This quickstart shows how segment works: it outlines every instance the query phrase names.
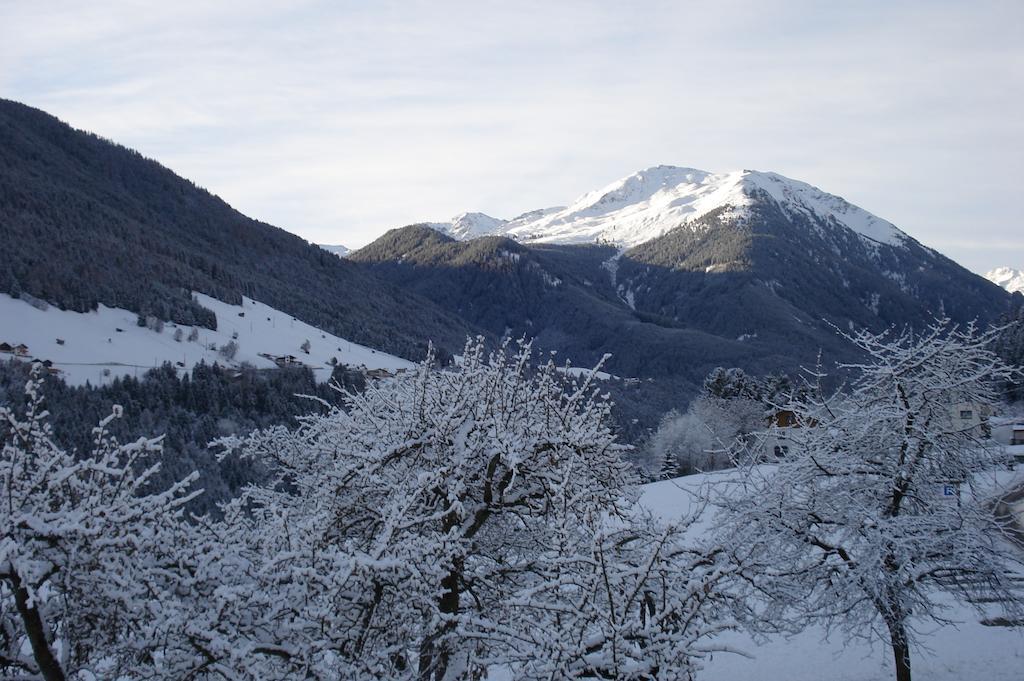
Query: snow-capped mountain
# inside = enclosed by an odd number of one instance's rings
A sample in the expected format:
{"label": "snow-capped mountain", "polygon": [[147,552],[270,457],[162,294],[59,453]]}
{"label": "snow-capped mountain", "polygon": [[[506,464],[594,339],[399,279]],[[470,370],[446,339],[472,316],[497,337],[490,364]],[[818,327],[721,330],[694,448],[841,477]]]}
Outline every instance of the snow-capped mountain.
{"label": "snow-capped mountain", "polygon": [[[779,370],[796,371],[820,353],[840,361],[854,361],[858,356],[835,329],[925,327],[941,312],[958,321],[993,321],[1007,309],[1009,295],[899,230],[894,225],[832,194],[774,173],[743,171],[716,174],[693,169],[661,166],[641,171],[581,197],[566,207],[533,212],[505,222],[476,220],[472,229],[438,228],[422,223],[392,230],[348,258],[413,295],[425,297],[498,336],[535,338],[544,348],[557,350],[584,366],[610,352],[607,370],[615,375],[699,383],[714,366],[737,366],[756,373]],[[489,223],[494,240],[465,238],[482,234]]]}
{"label": "snow-capped mountain", "polygon": [[343,245],[336,245],[318,244],[319,247],[340,257],[346,257],[351,251],[351,249]]}
{"label": "snow-capped mountain", "polygon": [[503,232],[508,221],[477,212],[465,212],[453,217],[449,222],[441,222],[427,223],[430,227],[443,232],[459,240],[465,240]]}
{"label": "snow-capped mountain", "polygon": [[721,173],[713,173],[696,169],[661,165],[639,171],[595,191],[584,194],[566,207],[532,211],[510,221],[500,220],[479,214],[465,214],[439,228],[458,239],[474,238],[486,234],[500,234],[525,242],[572,243],[608,243],[627,248],[655,239],[678,227],[693,223],[714,211],[723,211],[729,216],[743,219],[756,202],[767,199],[775,203],[790,216],[803,215],[824,223],[845,227],[875,242],[896,246],[909,238],[892,224],[840,198],[810,185],[775,173],[746,170]]}
{"label": "snow-capped mountain", "polygon": [[1024,271],[1008,267],[998,267],[986,273],[985,278],[994,283],[1000,286],[1009,292],[1020,292],[1024,293]]}

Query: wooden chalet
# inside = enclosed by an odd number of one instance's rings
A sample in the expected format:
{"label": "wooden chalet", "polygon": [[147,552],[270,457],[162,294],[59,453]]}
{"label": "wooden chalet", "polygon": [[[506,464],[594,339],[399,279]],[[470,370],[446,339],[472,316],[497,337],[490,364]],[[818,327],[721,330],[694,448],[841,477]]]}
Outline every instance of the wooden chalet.
{"label": "wooden chalet", "polygon": [[6,342],[0,342],[0,352],[10,354],[17,356],[28,356],[28,347],[24,344],[12,345]]}
{"label": "wooden chalet", "polygon": [[279,367],[282,368],[290,366],[305,366],[298,358],[293,355],[280,355],[280,356],[262,352],[258,355],[273,362]]}

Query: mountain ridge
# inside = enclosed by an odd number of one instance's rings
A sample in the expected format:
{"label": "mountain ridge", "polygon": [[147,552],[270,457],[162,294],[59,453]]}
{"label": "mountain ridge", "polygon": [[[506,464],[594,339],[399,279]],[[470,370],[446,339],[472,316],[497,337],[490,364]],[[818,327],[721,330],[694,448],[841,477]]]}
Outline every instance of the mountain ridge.
{"label": "mountain ridge", "polygon": [[897,246],[912,239],[894,225],[845,200],[802,181],[791,179],[777,173],[748,170],[714,173],[693,168],[659,165],[638,171],[581,196],[567,206],[531,211],[511,220],[504,220],[480,213],[463,213],[446,223],[426,223],[459,239],[499,234],[525,242],[570,243],[609,243],[622,248],[630,248],[659,237],[671,230],[686,225],[693,225],[708,213],[728,209],[743,218],[753,204],[767,196],[785,211],[827,217],[834,226],[845,227],[874,242]]}

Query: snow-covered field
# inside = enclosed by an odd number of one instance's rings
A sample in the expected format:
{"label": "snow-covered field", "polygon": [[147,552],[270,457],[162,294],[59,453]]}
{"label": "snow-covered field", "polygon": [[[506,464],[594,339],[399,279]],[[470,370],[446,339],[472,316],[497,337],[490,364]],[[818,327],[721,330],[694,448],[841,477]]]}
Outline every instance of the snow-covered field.
{"label": "snow-covered field", "polygon": [[[242,306],[234,306],[202,294],[194,294],[199,303],[217,314],[217,331],[197,327],[198,337],[190,343],[187,339],[192,328],[167,323],[161,332],[137,326],[137,315],[127,310],[100,305],[97,311],[82,313],[61,310],[52,306],[42,311],[22,300],[0,293],[0,342],[28,346],[28,357],[39,360],[51,360],[68,383],[78,385],[90,382],[95,385],[109,382],[114,376],[141,375],[149,369],[169,361],[182,370],[201,362],[234,365],[246,362],[258,367],[274,367],[275,363],[259,353],[277,356],[291,355],[312,369],[320,380],[329,379],[331,372],[330,360],[334,358],[347,365],[392,371],[413,367],[412,362],[334,336],[261,303],[244,297]],[[227,361],[218,350],[233,340],[239,346],[233,361]],[[307,339],[310,345],[308,354],[300,348]],[[175,331],[182,330],[180,342],[175,340]],[[0,359],[10,357],[0,352]]]}
{"label": "snow-covered field", "polygon": [[[893,664],[889,648],[880,642],[872,645],[860,640],[844,642],[839,634],[826,641],[822,628],[812,627],[789,639],[777,635],[759,646],[747,635],[736,632],[722,636],[717,642],[724,643],[751,655],[717,654],[705,663],[705,670],[697,677],[703,681],[888,681],[894,677]],[[957,626],[926,629],[925,648],[919,646],[912,651],[913,678],[928,681],[1019,681],[1024,678],[1024,630],[981,625],[978,613],[968,607],[954,605],[953,617],[961,622]],[[644,487],[641,504],[663,518],[676,517],[691,512],[696,492],[708,484],[725,480],[730,473],[691,476],[651,484]],[[995,483],[1007,488],[1024,481],[1024,470],[999,476]],[[699,533],[702,524],[693,528]]]}

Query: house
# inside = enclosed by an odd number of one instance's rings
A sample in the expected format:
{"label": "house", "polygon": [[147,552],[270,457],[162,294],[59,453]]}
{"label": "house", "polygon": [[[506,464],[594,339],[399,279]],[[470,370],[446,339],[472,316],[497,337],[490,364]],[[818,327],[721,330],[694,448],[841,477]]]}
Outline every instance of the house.
{"label": "house", "polygon": [[262,352],[258,355],[273,362],[279,367],[283,368],[289,366],[304,366],[302,362],[292,355],[285,355],[279,356]]}
{"label": "house", "polygon": [[0,351],[18,356],[27,356],[29,348],[25,344],[11,345],[7,343],[0,343]]}
{"label": "house", "polygon": [[1009,418],[998,418],[992,420],[992,439],[999,444],[1014,446],[1019,445],[1024,445],[1024,420]]}
{"label": "house", "polygon": [[764,441],[762,451],[766,453],[771,458],[779,459],[784,458],[789,454],[790,442],[785,434],[774,432],[766,435]]}
{"label": "house", "polygon": [[365,371],[365,375],[367,378],[376,379],[390,378],[394,377],[394,373],[391,372],[385,369],[370,369]]}
{"label": "house", "polygon": [[[950,425],[955,432],[970,433],[980,438],[992,437],[995,441],[1005,445],[1024,445],[1024,421],[993,418],[993,410],[991,406],[983,403],[961,402],[949,406]],[[767,418],[768,430],[763,434],[760,450],[768,459],[786,457],[795,438],[794,429],[804,427],[814,427],[818,421],[812,417],[799,418],[795,412],[789,409],[779,408],[770,413]]]}
{"label": "house", "polygon": [[962,402],[951,405],[950,409],[951,423],[954,429],[958,431],[976,431],[980,434],[984,432],[989,428],[988,421],[992,414],[991,405],[968,402]]}
{"label": "house", "polygon": [[817,419],[806,415],[799,415],[793,410],[785,408],[777,408],[767,416],[768,430],[762,435],[761,450],[770,458],[782,458],[787,456],[795,438],[794,430],[804,427],[813,427],[817,425]]}
{"label": "house", "polygon": [[792,410],[784,409],[777,409],[770,417],[770,425],[780,428],[795,427],[797,424],[796,414]]}
{"label": "house", "polygon": [[62,373],[60,369],[54,365],[53,360],[46,359],[39,362],[49,375],[59,375]]}
{"label": "house", "polygon": [[788,454],[791,443],[789,435],[790,429],[799,428],[801,425],[795,412],[788,409],[780,408],[775,410],[768,417],[768,430],[764,435],[761,449],[770,458],[783,458]]}

